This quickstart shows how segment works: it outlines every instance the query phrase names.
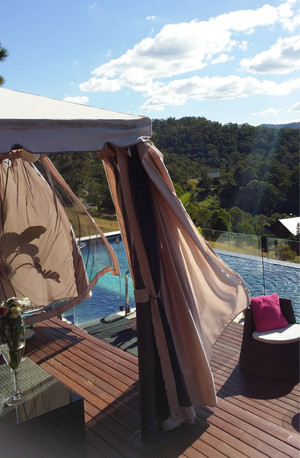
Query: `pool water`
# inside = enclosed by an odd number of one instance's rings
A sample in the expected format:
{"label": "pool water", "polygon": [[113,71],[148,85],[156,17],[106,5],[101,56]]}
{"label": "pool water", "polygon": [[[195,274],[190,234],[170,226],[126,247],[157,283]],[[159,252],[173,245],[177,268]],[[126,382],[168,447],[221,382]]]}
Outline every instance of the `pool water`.
{"label": "pool water", "polygon": [[234,270],[241,276],[249,289],[252,297],[276,293],[281,297],[286,298],[291,300],[297,321],[300,323],[300,266],[296,264],[280,262],[273,260],[265,260],[262,264],[262,259],[254,256],[228,254],[224,252],[218,252],[219,256]]}
{"label": "pool water", "polygon": [[[249,289],[252,297],[260,295],[271,294],[276,292],[280,297],[291,299],[297,320],[300,324],[300,266],[296,264],[281,263],[268,260],[262,264],[262,259],[254,256],[241,255],[220,251],[217,253],[229,266],[241,276]],[[117,245],[114,238],[113,241],[109,240],[116,253],[120,266],[121,276],[117,277],[109,273],[100,278],[95,288],[94,287],[92,297],[67,312],[63,317],[78,325],[121,311],[120,310],[121,305],[125,308],[126,303],[125,290],[125,275],[128,270],[128,264],[122,240]],[[128,278],[128,295],[129,299],[128,304],[131,309],[135,307],[134,295],[132,281],[129,273]]]}
{"label": "pool water", "polygon": [[[116,276],[109,273],[101,276],[93,290],[92,297],[81,303],[72,309],[68,310],[63,317],[78,325],[119,312],[121,306],[125,309],[126,302],[125,287],[125,275],[128,271],[128,263],[124,247],[123,242],[116,243],[116,239],[115,236],[112,240],[108,239],[116,254],[118,260],[121,276]],[[129,273],[128,278],[128,304],[131,309],[135,308],[135,304],[133,286],[131,277]],[[85,259],[85,251],[83,248],[82,254]]]}

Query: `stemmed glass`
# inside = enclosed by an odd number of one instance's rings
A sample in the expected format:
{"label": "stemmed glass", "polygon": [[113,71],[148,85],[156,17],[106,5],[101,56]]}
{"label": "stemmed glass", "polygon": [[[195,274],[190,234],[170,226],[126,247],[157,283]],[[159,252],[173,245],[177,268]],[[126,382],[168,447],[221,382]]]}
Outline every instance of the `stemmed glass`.
{"label": "stemmed glass", "polygon": [[26,339],[25,336],[25,329],[23,317],[21,316],[15,318],[8,318],[0,322],[1,330],[1,340],[0,344],[1,352],[5,361],[12,371],[14,388],[13,396],[11,396],[5,401],[8,406],[15,406],[23,402],[19,389],[18,382],[18,368],[24,352]]}

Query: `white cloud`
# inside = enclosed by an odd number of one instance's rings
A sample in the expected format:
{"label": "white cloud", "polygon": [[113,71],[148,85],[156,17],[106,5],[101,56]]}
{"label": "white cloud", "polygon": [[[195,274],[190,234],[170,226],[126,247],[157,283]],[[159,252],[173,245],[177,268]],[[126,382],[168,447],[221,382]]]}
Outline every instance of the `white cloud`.
{"label": "white cloud", "polygon": [[296,102],[298,103],[295,103],[290,107],[288,111],[291,112],[295,112],[293,111],[300,112],[300,102]]}
{"label": "white cloud", "polygon": [[256,112],[251,114],[251,116],[272,116],[277,115],[280,111],[281,113],[282,109],[269,108],[269,109],[264,110],[260,112]]}
{"label": "white cloud", "polygon": [[[284,2],[278,7],[279,17],[279,21],[286,30],[293,31],[300,23],[300,15],[299,0],[288,0]],[[293,10],[293,6],[297,7],[298,4],[298,8],[294,14]]]}
{"label": "white cloud", "polygon": [[248,34],[253,33],[254,29],[259,26],[269,26],[273,24],[279,20],[279,8],[273,7],[267,4],[256,10],[241,10],[223,14],[210,21],[214,22],[221,29],[232,30],[236,32],[243,32]]}
{"label": "white cloud", "polygon": [[68,96],[64,98],[64,101],[66,101],[80,104],[84,104],[84,105],[88,103],[89,101],[89,97],[85,96],[80,96],[68,97]]}
{"label": "white cloud", "polygon": [[114,92],[118,91],[122,88],[122,84],[120,80],[114,79],[109,79],[106,77],[102,77],[104,78],[92,78],[86,83],[82,83],[79,88],[83,91],[96,92]]}
{"label": "white cloud", "polygon": [[275,44],[268,50],[256,55],[255,57],[248,59],[243,59],[241,62],[241,67],[245,70],[251,73],[274,74],[274,73],[281,74],[286,74],[296,70],[300,69],[300,34],[295,36],[286,38],[279,38]]}
{"label": "white cloud", "polygon": [[[161,110],[167,105],[182,105],[189,99],[220,99],[240,97],[246,97],[251,94],[269,94],[273,95],[288,94],[295,87],[299,88],[299,79],[278,83],[271,81],[261,81],[255,78],[241,78],[236,75],[207,77],[194,76],[190,77],[189,73],[201,72],[217,63],[221,65],[234,59],[234,51],[244,52],[249,48],[245,37],[260,28],[280,26],[291,31],[296,22],[295,4],[300,0],[286,0],[277,7],[271,6],[267,4],[255,10],[241,10],[223,14],[205,21],[194,20],[190,22],[165,25],[156,36],[145,38],[118,58],[111,60],[95,69],[91,78],[79,86],[83,92],[115,92],[126,88],[140,93],[147,99],[142,108]],[[242,60],[243,68],[250,72],[270,73],[275,70],[282,74],[299,67],[299,54],[297,37],[282,38],[267,51],[247,60]],[[148,20],[153,20],[154,16],[148,16]],[[180,79],[185,74],[187,78]],[[170,80],[177,77],[175,81]]]}
{"label": "white cloud", "polygon": [[158,18],[154,15],[150,15],[152,16],[148,16],[147,15],[146,20],[152,21],[157,19]]}
{"label": "white cloud", "polygon": [[163,110],[165,106],[171,105],[176,106],[182,106],[188,99],[199,100],[212,100],[233,99],[247,97],[253,95],[272,95],[274,96],[287,95],[292,91],[296,89],[300,89],[300,78],[280,83],[276,83],[271,80],[265,80],[261,81],[253,77],[242,78],[234,75],[226,77],[201,78],[197,76],[187,79],[175,80],[157,89],[153,95],[145,103],[142,108],[147,111],[154,110]]}
{"label": "white cloud", "polygon": [[138,81],[138,88],[144,92],[149,90],[149,83],[156,79],[169,78],[176,75],[199,70],[207,66],[214,60],[223,59],[238,43],[231,38],[231,33],[209,22],[201,22],[193,21],[189,23],[172,24],[164,26],[160,32],[153,38],[147,37],[120,57],[98,67],[92,73],[96,76],[79,86],[81,90],[86,91],[103,90],[103,82],[109,91],[107,82],[103,77],[115,82],[110,86],[115,90],[117,81],[119,88],[136,86]]}

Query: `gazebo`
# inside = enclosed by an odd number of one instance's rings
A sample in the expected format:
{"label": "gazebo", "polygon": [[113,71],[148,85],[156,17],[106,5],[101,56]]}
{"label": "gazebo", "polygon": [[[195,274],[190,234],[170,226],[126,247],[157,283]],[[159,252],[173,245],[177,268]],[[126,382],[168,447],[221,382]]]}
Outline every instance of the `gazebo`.
{"label": "gazebo", "polygon": [[[133,281],[136,302],[142,431],[141,438],[143,443],[150,444],[157,439],[157,429],[167,430],[194,419],[198,408],[204,405],[216,405],[215,387],[209,363],[212,355],[212,346],[225,328],[250,302],[249,292],[242,279],[224,263],[202,237],[177,197],[161,154],[151,141],[151,120],[147,117],[125,114],[42,97],[0,88],[0,162],[1,166],[0,199],[1,223],[0,243],[2,267],[8,264],[8,256],[14,256],[12,252],[6,253],[2,241],[12,239],[11,233],[17,234],[11,242],[27,243],[42,241],[52,220],[55,237],[62,237],[66,260],[71,252],[80,264],[80,257],[72,231],[68,231],[68,219],[63,214],[64,204],[52,196],[51,189],[44,185],[36,169],[36,160],[42,161],[53,178],[63,187],[68,188],[47,158],[47,153],[82,152],[96,152],[103,163],[117,215]],[[5,294],[5,284],[9,284],[10,291],[22,292],[22,278],[26,294],[30,295],[25,275],[22,277],[22,266],[18,267],[18,276],[2,268],[1,273],[2,295]],[[82,273],[78,276],[76,272],[69,276],[77,281],[76,289],[70,286],[70,305],[87,296],[91,286]],[[43,193],[48,195],[48,212],[54,212],[47,224],[39,221],[40,212],[34,211],[34,223],[28,223],[29,217],[23,217],[30,208],[42,208],[43,204],[37,201]],[[101,271],[119,273],[113,255],[104,241],[111,258]],[[40,276],[40,289],[46,290],[50,274],[42,276],[34,263],[35,274]],[[56,258],[54,242],[46,255]],[[58,307],[44,312],[54,314],[62,310]],[[65,292],[64,283],[61,278],[57,285]],[[22,218],[15,213],[17,200],[19,213]],[[52,268],[52,277],[58,272]],[[29,227],[40,228],[33,231]]]}

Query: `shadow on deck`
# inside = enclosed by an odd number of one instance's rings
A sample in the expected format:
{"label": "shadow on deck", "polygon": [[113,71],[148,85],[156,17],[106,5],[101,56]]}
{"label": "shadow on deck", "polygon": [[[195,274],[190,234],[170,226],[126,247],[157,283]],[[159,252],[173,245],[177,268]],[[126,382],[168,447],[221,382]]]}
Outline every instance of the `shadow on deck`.
{"label": "shadow on deck", "polygon": [[[107,324],[102,324],[109,334],[96,337],[77,327],[54,319],[35,326],[36,338],[27,344],[27,355],[49,372],[83,397],[85,401],[86,438],[88,458],[107,456],[112,457],[139,457],[145,454],[135,448],[132,443],[134,435],[140,428],[140,421],[138,387],[138,367],[135,353],[135,319],[113,319]],[[218,398],[218,406],[213,408],[201,408],[193,425],[186,424],[167,433],[168,441],[164,448],[145,455],[156,457],[200,456],[259,457],[299,457],[299,385],[289,379],[277,381],[256,377],[241,371],[238,363],[243,327],[237,323],[231,323],[216,343],[211,364]],[[128,345],[125,335],[130,338]]]}

